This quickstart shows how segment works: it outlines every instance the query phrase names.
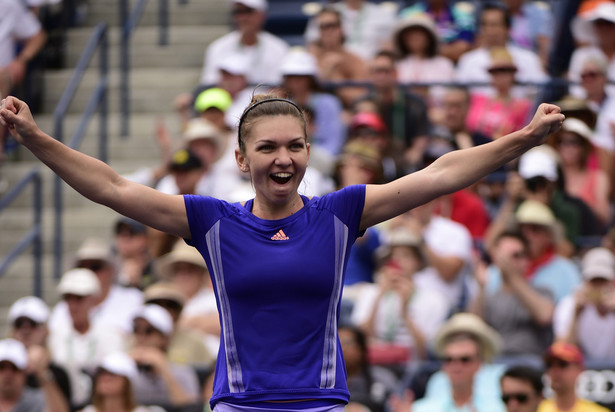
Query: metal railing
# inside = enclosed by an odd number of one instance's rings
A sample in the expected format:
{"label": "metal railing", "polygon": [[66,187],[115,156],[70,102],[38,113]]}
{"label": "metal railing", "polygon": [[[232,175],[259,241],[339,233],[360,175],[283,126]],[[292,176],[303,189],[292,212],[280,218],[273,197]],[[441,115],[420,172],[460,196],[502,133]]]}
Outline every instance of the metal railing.
{"label": "metal railing", "polygon": [[[130,43],[131,37],[141,18],[148,0],[139,0],[130,13],[128,0],[121,0],[119,9],[120,13],[121,40],[120,45],[120,101],[121,133],[122,137],[128,137],[130,133],[130,86],[129,82],[130,70]],[[169,10],[169,0],[159,0],[158,16],[159,28],[159,45],[164,46],[168,45]]]}
{"label": "metal railing", "polygon": [[[108,31],[106,23],[100,23],[95,28],[79,60],[71,78],[54,111],[54,137],[61,142],[64,140],[64,124],[65,116],[86,71],[94,55],[98,51],[99,78],[98,82],[88,101],[79,121],[77,128],[72,136],[68,146],[75,149],[79,147],[85,135],[86,129],[95,112],[99,110],[98,156],[101,161],[107,162],[108,126],[108,104],[107,99],[108,77]],[[56,176],[54,182],[54,218],[53,251],[54,257],[53,274],[56,279],[60,277],[62,270],[63,242],[63,183],[60,177]]]}
{"label": "metal railing", "polygon": [[33,226],[29,231],[7,255],[0,263],[0,277],[3,276],[10,265],[19,255],[25,251],[27,247],[32,246],[33,260],[34,269],[33,274],[34,285],[33,286],[33,296],[42,297],[42,183],[40,173],[37,168],[34,168],[25,176],[7,193],[0,200],[0,212],[6,208],[31,184],[33,185]]}

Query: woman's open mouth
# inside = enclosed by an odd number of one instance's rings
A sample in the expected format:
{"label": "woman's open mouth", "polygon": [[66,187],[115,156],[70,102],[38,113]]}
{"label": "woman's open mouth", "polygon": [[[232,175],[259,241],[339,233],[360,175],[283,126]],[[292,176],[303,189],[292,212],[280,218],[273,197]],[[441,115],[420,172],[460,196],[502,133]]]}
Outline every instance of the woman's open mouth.
{"label": "woman's open mouth", "polygon": [[279,184],[285,184],[289,182],[293,175],[292,173],[281,172],[279,173],[274,173],[270,175],[271,179],[275,182]]}

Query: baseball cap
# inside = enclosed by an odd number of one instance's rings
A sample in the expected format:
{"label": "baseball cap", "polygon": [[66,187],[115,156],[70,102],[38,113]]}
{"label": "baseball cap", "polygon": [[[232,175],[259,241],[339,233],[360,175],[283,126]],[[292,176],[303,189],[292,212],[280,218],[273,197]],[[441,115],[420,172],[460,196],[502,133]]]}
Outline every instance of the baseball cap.
{"label": "baseball cap", "polygon": [[112,252],[109,243],[99,238],[87,238],[84,242],[75,253],[75,258],[77,261],[86,260],[99,260],[103,261],[112,262]]}
{"label": "baseball cap", "polygon": [[587,140],[591,142],[593,133],[587,124],[583,121],[579,119],[570,117],[572,118],[567,118],[563,121],[562,126],[562,130],[574,133]]}
{"label": "baseball cap", "polygon": [[252,9],[263,11],[267,10],[268,6],[268,4],[266,0],[232,0],[233,5],[234,4],[241,4]]}
{"label": "baseball cap", "polygon": [[247,75],[250,69],[249,63],[247,58],[243,55],[236,53],[232,53],[222,58],[221,58],[217,65],[218,70],[224,71],[233,75]]}
{"label": "baseball cap", "polygon": [[540,146],[532,149],[527,152],[520,157],[518,170],[521,177],[525,179],[529,179],[540,176],[545,178],[550,181],[554,182],[558,180],[557,165],[555,157],[545,148]]}
{"label": "baseball cap", "polygon": [[123,376],[129,379],[132,379],[136,377],[138,373],[136,362],[127,354],[123,352],[111,352],[103,357],[98,367],[113,374]]}
{"label": "baseball cap", "polygon": [[57,290],[60,295],[70,294],[80,296],[88,296],[100,294],[100,284],[98,278],[94,272],[89,269],[83,268],[76,268],[68,271],[63,274],[59,284],[58,285]]}
{"label": "baseball cap", "polygon": [[518,208],[515,215],[518,223],[523,224],[533,224],[552,227],[556,224],[556,219],[550,208],[542,203],[534,200],[525,200]]}
{"label": "baseball cap", "polygon": [[19,318],[24,317],[32,320],[37,323],[46,323],[49,317],[50,312],[48,307],[43,300],[35,296],[27,296],[21,298],[14,302],[12,306],[10,307],[8,317],[9,323],[12,323]]}
{"label": "baseball cap", "polygon": [[123,216],[116,221],[114,230],[115,234],[119,233],[121,228],[126,227],[133,233],[139,233],[141,234],[146,232],[146,226],[143,224],[133,219]]}
{"label": "baseball cap", "polygon": [[232,97],[226,90],[215,87],[203,91],[197,95],[194,105],[194,109],[198,112],[203,112],[210,108],[216,108],[224,112],[232,105]]}
{"label": "baseball cap", "polygon": [[584,279],[589,280],[597,278],[601,278],[611,280],[615,278],[615,258],[609,249],[601,247],[597,247],[586,252],[582,259],[581,266],[581,272]]}
{"label": "baseball cap", "polygon": [[168,311],[160,306],[153,304],[146,304],[136,313],[133,319],[141,318],[145,320],[153,327],[162,333],[167,336],[170,335],[173,330],[173,321]]}
{"label": "baseball cap", "polygon": [[547,362],[552,359],[557,359],[565,361],[571,363],[576,363],[580,365],[584,365],[584,357],[579,347],[573,344],[566,342],[559,341],[554,343],[548,348],[543,357],[546,363]]}
{"label": "baseball cap", "polygon": [[593,23],[600,20],[609,21],[607,22],[615,23],[615,4],[611,1],[605,1],[586,12],[574,17],[571,23],[571,30],[575,40],[582,42],[587,42],[596,44],[598,40],[596,32],[593,27]]}
{"label": "baseball cap", "polygon": [[360,112],[353,116],[350,125],[350,129],[355,129],[361,127],[367,127],[372,129],[380,133],[386,133],[386,126],[381,118],[377,113],[369,112]]}
{"label": "baseball cap", "polygon": [[190,120],[187,125],[183,136],[187,143],[200,139],[210,141],[217,150],[223,145],[221,133],[219,129],[209,121],[203,118],[196,117]]}
{"label": "baseball cap", "polygon": [[318,76],[318,66],[315,57],[302,47],[295,47],[288,51],[283,59],[280,68],[281,74],[285,76],[289,75],[302,76]]}
{"label": "baseball cap", "polygon": [[144,291],[144,299],[145,303],[150,303],[157,300],[166,300],[175,302],[183,307],[187,299],[183,292],[172,282],[164,281],[159,281],[146,288]]}
{"label": "baseball cap", "polygon": [[171,160],[170,167],[169,167],[171,171],[188,171],[201,168],[202,167],[202,163],[200,159],[190,151],[187,149],[180,149],[174,153]]}
{"label": "baseball cap", "polygon": [[24,345],[20,342],[14,339],[9,338],[9,339],[0,340],[0,361],[6,361],[10,362],[14,365],[20,370],[24,370],[27,366],[28,359],[26,349]]}

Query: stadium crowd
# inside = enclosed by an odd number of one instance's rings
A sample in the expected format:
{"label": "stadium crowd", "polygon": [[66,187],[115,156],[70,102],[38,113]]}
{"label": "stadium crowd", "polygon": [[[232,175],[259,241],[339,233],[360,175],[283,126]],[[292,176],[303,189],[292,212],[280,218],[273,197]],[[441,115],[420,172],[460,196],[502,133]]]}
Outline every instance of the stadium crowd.
{"label": "stadium crowd", "polygon": [[[338,328],[352,398],[347,410],[404,412],[417,411],[595,411],[608,410],[583,398],[578,380],[587,365],[615,366],[615,230],[613,226],[615,192],[615,1],[585,0],[564,27],[574,38],[568,70],[563,76],[569,83],[568,92],[556,101],[566,116],[563,127],[546,142],[464,190],[437,199],[369,230],[355,243],[348,262]],[[317,197],[350,185],[388,182],[427,166],[443,154],[490,142],[526,125],[550,77],[548,63],[555,44],[557,2],[525,0],[477,1],[418,0],[399,8],[363,0],[346,0],[323,5],[309,20],[303,46],[290,46],[282,39],[263,30],[267,17],[267,0],[231,0],[232,30],[205,49],[201,83],[174,101],[183,126],[175,139],[161,126],[157,131],[163,155],[159,164],[126,177],[170,194],[197,194],[237,202],[254,197],[253,187],[235,161],[238,119],[256,90],[271,90],[296,102],[307,114],[311,161],[300,193]],[[193,246],[120,215],[111,230],[112,242],[86,238],[57,286],[59,301],[52,307],[33,296],[16,299],[9,312],[10,336],[0,342],[0,411],[207,411],[213,370],[220,340],[218,310],[206,263]],[[21,53],[0,70],[0,93],[22,77],[19,65],[33,56]],[[35,24],[20,37],[28,38],[39,32]]]}

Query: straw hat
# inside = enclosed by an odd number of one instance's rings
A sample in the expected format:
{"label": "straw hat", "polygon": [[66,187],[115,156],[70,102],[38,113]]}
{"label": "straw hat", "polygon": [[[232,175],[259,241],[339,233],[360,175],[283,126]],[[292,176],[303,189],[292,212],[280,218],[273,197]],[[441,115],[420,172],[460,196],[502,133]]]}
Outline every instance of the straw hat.
{"label": "straw hat", "polygon": [[441,328],[438,332],[435,338],[435,349],[437,354],[442,355],[446,345],[451,337],[458,334],[469,334],[475,336],[481,343],[483,360],[487,361],[491,360],[493,356],[499,352],[502,345],[502,340],[498,332],[489,326],[478,316],[470,313],[463,312],[453,315]]}
{"label": "straw hat", "polygon": [[164,255],[157,261],[156,265],[158,274],[163,278],[169,278],[172,273],[172,265],[179,262],[184,262],[189,263],[207,270],[206,264],[203,258],[196,248],[188,245],[185,242],[180,240],[176,243],[171,252]]}

